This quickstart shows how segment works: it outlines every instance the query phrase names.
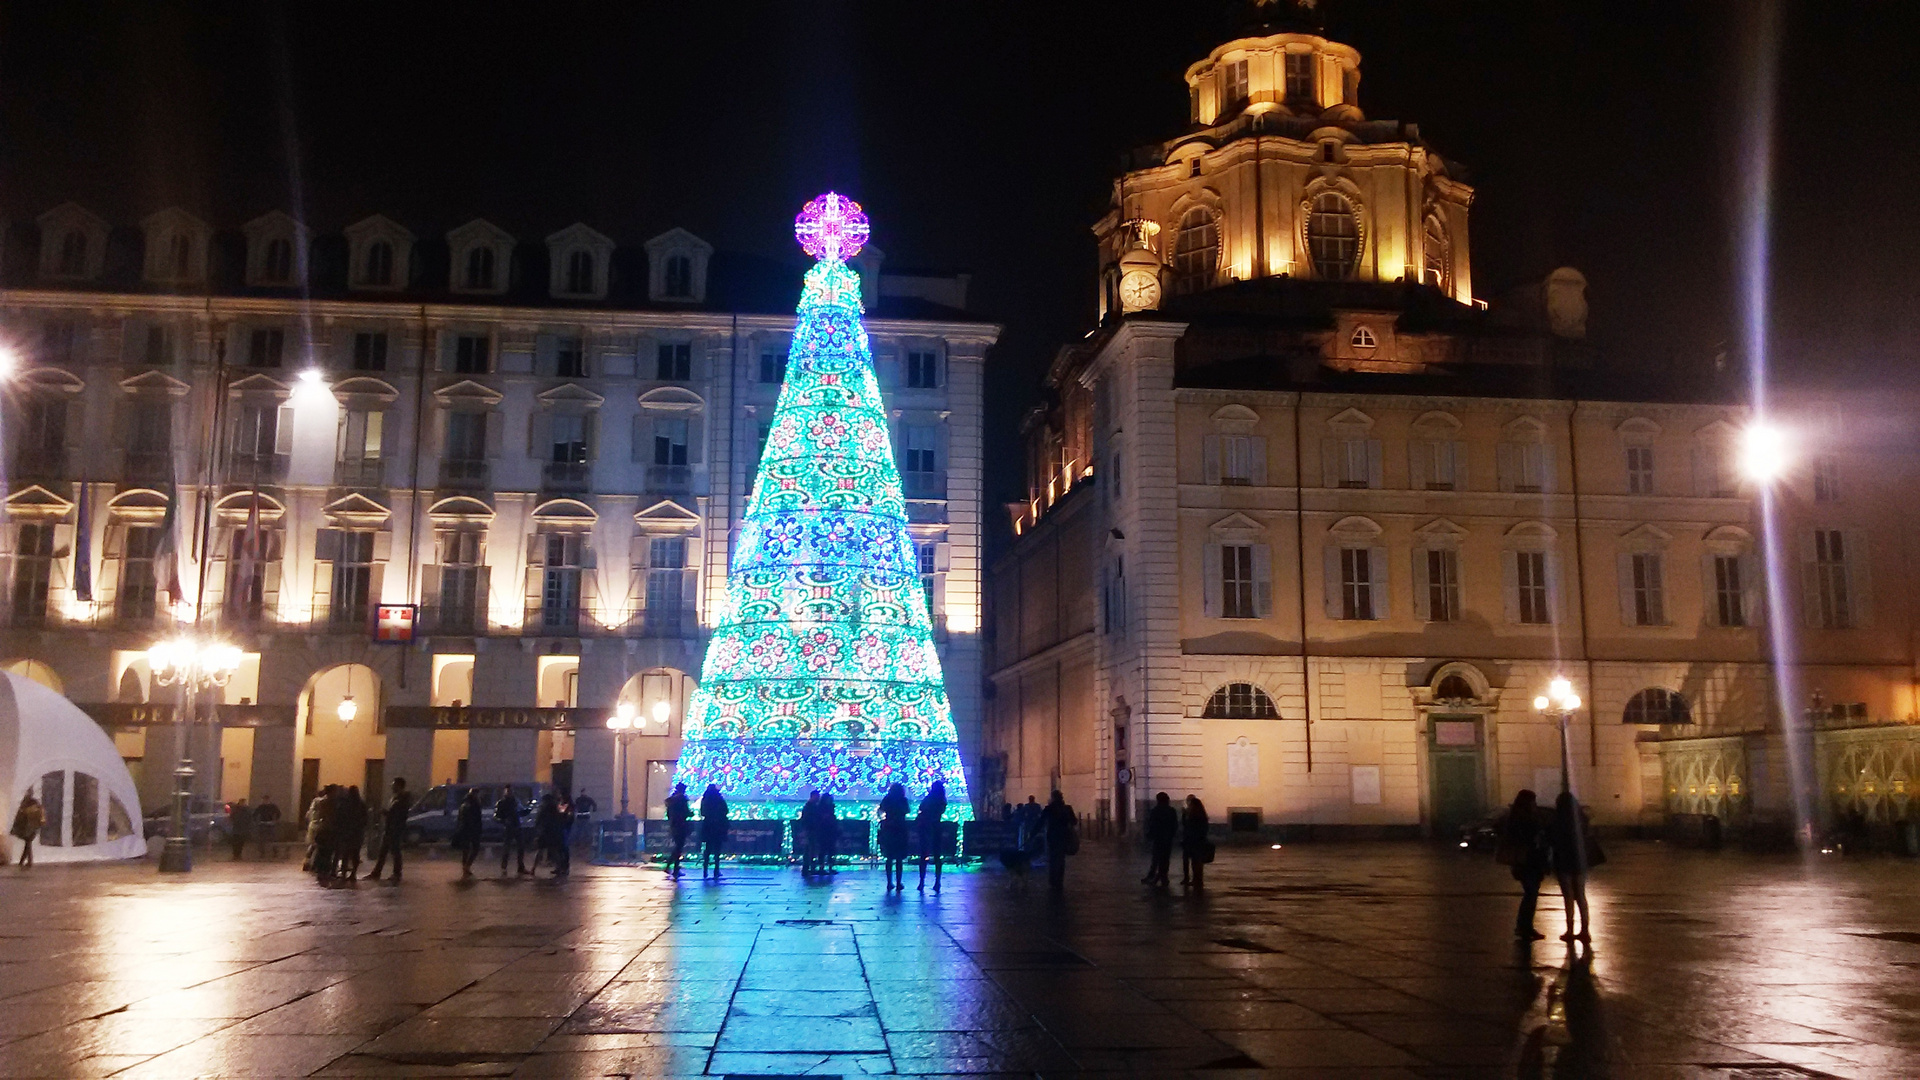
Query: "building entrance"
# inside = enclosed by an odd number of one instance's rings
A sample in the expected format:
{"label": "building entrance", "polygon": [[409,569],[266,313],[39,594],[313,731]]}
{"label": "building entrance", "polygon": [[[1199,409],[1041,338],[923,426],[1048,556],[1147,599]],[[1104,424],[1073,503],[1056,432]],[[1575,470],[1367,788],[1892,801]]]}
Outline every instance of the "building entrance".
{"label": "building entrance", "polygon": [[1477,716],[1436,716],[1431,719],[1429,744],[1430,818],[1435,836],[1450,838],[1462,827],[1485,816],[1484,752],[1483,719]]}

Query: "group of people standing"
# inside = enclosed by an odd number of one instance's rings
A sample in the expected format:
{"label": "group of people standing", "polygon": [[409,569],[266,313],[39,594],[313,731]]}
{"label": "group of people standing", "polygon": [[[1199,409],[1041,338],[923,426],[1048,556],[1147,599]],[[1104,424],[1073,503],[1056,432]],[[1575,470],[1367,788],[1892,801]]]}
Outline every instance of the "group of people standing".
{"label": "group of people standing", "polygon": [[1549,872],[1555,877],[1563,897],[1567,929],[1560,939],[1585,943],[1591,940],[1586,884],[1588,871],[1606,860],[1584,809],[1570,791],[1562,791],[1551,810],[1540,808],[1533,790],[1520,790],[1508,810],[1495,855],[1498,862],[1509,867],[1524,889],[1513,932],[1522,942],[1543,939],[1534,926],[1540,887]]}
{"label": "group of people standing", "polygon": [[[927,864],[931,861],[934,871],[934,891],[939,892],[946,845],[940,825],[948,806],[944,783],[935,780],[915,811],[902,784],[893,784],[879,803],[878,843],[885,867],[888,891],[904,891],[904,865],[916,850],[920,860],[920,889],[925,889]],[[838,852],[840,821],[832,795],[815,789],[795,820],[794,837],[803,876],[832,874]],[[720,880],[720,859],[727,841],[729,807],[717,785],[709,784],[698,803],[701,877]],[[669,877],[680,878],[682,860],[693,835],[693,805],[683,783],[677,783],[663,805],[669,831],[669,849],[664,868]]]}
{"label": "group of people standing", "polygon": [[1026,867],[1036,858],[1043,858],[1048,868],[1050,890],[1057,893],[1063,891],[1068,859],[1079,852],[1079,819],[1060,791],[1054,789],[1047,804],[1042,806],[1030,795],[1025,803],[1018,806],[1003,805],[1003,821],[1012,827],[1012,847],[1001,852],[1001,862],[1017,874],[1024,874]]}
{"label": "group of people standing", "polygon": [[357,785],[342,786],[330,784],[321,789],[309,805],[307,831],[308,846],[302,869],[314,873],[322,886],[337,880],[351,880],[357,877],[371,812]]}
{"label": "group of people standing", "polygon": [[1182,886],[1197,891],[1204,890],[1204,871],[1215,857],[1215,846],[1210,837],[1210,819],[1202,801],[1195,795],[1188,795],[1181,810],[1176,811],[1167,792],[1159,792],[1143,823],[1150,848],[1150,866],[1141,882],[1155,887],[1170,888],[1170,866],[1172,849],[1177,838],[1182,852]]}
{"label": "group of people standing", "polygon": [[[534,843],[533,867],[527,866],[527,833],[525,809],[511,787],[506,788],[491,809],[492,817],[501,827],[500,874],[506,876],[510,862],[518,876],[536,875],[543,860],[550,864],[555,878],[564,878],[570,875],[572,829],[576,818],[576,805],[554,791],[543,794],[535,809],[531,826]],[[469,789],[458,809],[452,843],[461,854],[463,879],[474,877],[472,868],[479,855],[484,833],[484,808],[478,789]]]}
{"label": "group of people standing", "polygon": [[919,857],[919,891],[925,891],[927,865],[930,858],[934,867],[934,892],[940,892],[941,869],[944,856],[941,823],[948,806],[944,783],[936,779],[921,802],[910,828],[908,815],[911,806],[903,784],[894,783],[877,806],[880,817],[878,839],[887,877],[887,891],[904,891],[904,867],[911,849],[917,847]]}

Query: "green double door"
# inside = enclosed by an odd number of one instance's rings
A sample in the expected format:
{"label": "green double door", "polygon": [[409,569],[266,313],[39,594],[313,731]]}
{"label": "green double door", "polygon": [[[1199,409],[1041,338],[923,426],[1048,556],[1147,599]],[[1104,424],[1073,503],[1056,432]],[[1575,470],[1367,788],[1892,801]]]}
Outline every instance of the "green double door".
{"label": "green double door", "polygon": [[1434,836],[1452,840],[1460,827],[1481,819],[1487,813],[1485,800],[1484,723],[1479,716],[1434,716],[1430,721],[1429,748],[1430,806]]}

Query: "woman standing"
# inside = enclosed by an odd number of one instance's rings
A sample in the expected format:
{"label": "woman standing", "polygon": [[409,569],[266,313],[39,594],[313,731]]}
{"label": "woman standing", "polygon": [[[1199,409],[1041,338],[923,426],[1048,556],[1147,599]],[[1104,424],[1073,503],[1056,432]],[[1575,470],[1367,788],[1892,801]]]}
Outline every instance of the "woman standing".
{"label": "woman standing", "polygon": [[19,860],[19,867],[23,870],[33,864],[33,844],[45,822],[44,808],[30,790],[24,797],[13,820],[10,833],[22,841],[23,847]]}
{"label": "woman standing", "polygon": [[1183,863],[1183,887],[1190,886],[1198,891],[1204,888],[1204,867],[1213,857],[1213,844],[1209,837],[1209,817],[1203,804],[1197,796],[1189,795],[1186,800],[1182,822],[1181,843]]}
{"label": "woman standing", "polygon": [[911,808],[903,786],[895,782],[879,804],[880,821],[877,841],[882,853],[887,883],[885,891],[904,890],[904,863],[908,855],[910,836],[907,818]]}
{"label": "woman standing", "polygon": [[[1553,818],[1547,829],[1553,869],[1563,897],[1568,931],[1560,937],[1567,941],[1590,942],[1590,921],[1585,887],[1587,871],[1603,859],[1591,836],[1584,810],[1570,792],[1563,791],[1557,798]],[[1577,910],[1579,930],[1574,930]]]}
{"label": "woman standing", "polygon": [[1538,940],[1545,936],[1534,929],[1539,890],[1551,862],[1546,833],[1534,791],[1522,789],[1515,797],[1504,822],[1496,860],[1509,867],[1514,878],[1522,885],[1523,893],[1515,923],[1515,937],[1524,940]]}
{"label": "woman standing", "polygon": [[720,878],[720,858],[728,833],[728,807],[716,784],[710,784],[703,794],[700,802],[701,818],[701,833],[703,842],[702,875],[705,879],[710,864],[713,878],[717,882]]}
{"label": "woman standing", "polygon": [[934,892],[940,892],[943,853],[941,821],[947,808],[947,800],[943,781],[937,780],[932,783],[928,794],[921,802],[918,808],[916,824],[919,835],[920,875],[918,890],[925,891],[927,862],[930,857],[934,865]]}

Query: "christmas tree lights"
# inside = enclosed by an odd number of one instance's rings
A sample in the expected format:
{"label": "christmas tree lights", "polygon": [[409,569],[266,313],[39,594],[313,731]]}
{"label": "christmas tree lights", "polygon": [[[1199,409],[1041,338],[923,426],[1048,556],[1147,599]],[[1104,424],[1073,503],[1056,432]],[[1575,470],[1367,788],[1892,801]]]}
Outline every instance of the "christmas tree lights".
{"label": "christmas tree lights", "polygon": [[868,220],[856,202],[831,192],[809,202],[796,221],[796,239],[818,261],[805,275],[787,369],[730,568],[727,589],[688,714],[676,779],[695,797],[710,783],[720,786],[735,818],[790,818],[814,789],[833,794],[842,815],[870,815],[890,784],[902,783],[915,800],[937,779],[946,782],[949,820],[970,820],[971,809],[902,490],[862,316],[859,275],[845,264],[868,239]]}

